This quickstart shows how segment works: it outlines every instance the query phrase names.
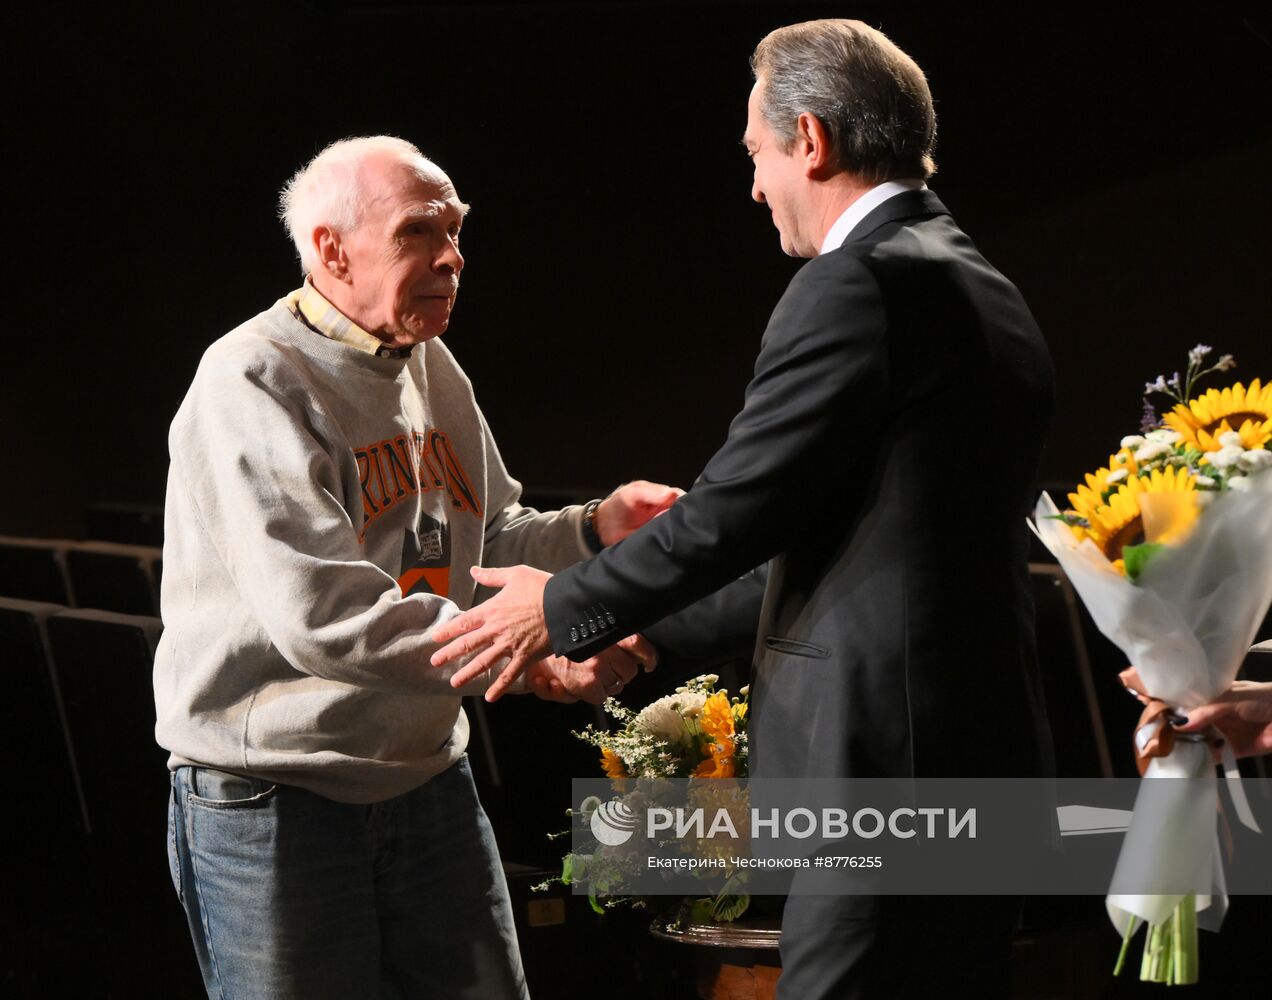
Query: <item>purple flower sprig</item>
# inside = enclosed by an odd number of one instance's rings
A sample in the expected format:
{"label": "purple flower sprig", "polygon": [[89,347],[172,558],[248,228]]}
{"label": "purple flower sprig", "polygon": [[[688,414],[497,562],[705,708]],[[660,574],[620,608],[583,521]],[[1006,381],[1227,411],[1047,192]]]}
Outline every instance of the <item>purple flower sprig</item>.
{"label": "purple flower sprig", "polygon": [[[1156,393],[1166,395],[1178,403],[1186,404],[1193,394],[1196,383],[1202,378],[1213,373],[1229,371],[1236,367],[1235,358],[1229,354],[1223,355],[1213,364],[1205,368],[1206,360],[1213,350],[1210,345],[1198,344],[1188,352],[1188,363],[1183,377],[1177,370],[1168,380],[1160,374],[1153,382],[1145,383],[1143,395],[1147,397]],[[1145,399],[1145,421],[1149,420],[1149,413],[1156,419],[1150,403]]]}

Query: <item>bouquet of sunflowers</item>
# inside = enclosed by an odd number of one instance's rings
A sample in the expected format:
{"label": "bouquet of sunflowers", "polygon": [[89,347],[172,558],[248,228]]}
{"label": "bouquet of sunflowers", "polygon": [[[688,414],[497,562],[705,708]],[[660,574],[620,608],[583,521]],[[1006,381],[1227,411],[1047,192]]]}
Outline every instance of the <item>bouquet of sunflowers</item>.
{"label": "bouquet of sunflowers", "polygon": [[[1208,364],[1211,347],[1199,345],[1189,352],[1187,371],[1146,384],[1142,433],[1122,438],[1118,450],[1069,495],[1070,506],[1062,513],[1045,493],[1035,509],[1034,530],[1060,563],[1101,631],[1136,665],[1134,693],[1148,706],[1137,727],[1134,745],[1144,778],[1190,778],[1190,782],[1143,782],[1106,902],[1110,917],[1124,939],[1119,971],[1131,938],[1141,926],[1149,926],[1141,972],[1142,979],[1173,984],[1196,982],[1196,927],[1218,931],[1227,906],[1216,824],[1218,790],[1208,740],[1177,738],[1167,721],[1172,711],[1187,711],[1208,702],[1230,687],[1272,601],[1272,473],[1272,386],[1255,381],[1195,394],[1197,380],[1235,367],[1230,355]],[[1240,786],[1234,759],[1225,745],[1223,763],[1236,812],[1245,825],[1258,829]],[[1159,393],[1174,403],[1160,419],[1150,402]],[[1144,885],[1170,886],[1158,894],[1144,894]],[[1180,886],[1196,887],[1193,892],[1174,892]]]}
{"label": "bouquet of sunflowers", "polygon": [[[746,830],[746,792],[727,779],[747,777],[748,745],[747,738],[748,690],[743,687],[738,698],[714,689],[719,676],[708,673],[694,678],[637,712],[609,697],[602,708],[621,725],[613,733],[591,726],[573,735],[599,749],[601,767],[622,797],[603,807],[637,817],[659,801],[660,783],[655,779],[690,778],[689,799],[694,805],[728,808],[739,829]],[[623,903],[646,905],[646,901],[617,893],[643,861],[643,849],[631,844],[606,845],[591,838],[591,850],[565,855],[560,883],[586,884],[593,908],[598,911]],[[728,873],[723,889],[713,897],[693,901],[691,913],[681,914],[695,920],[736,920],[748,908],[750,897],[738,891],[743,875]],[[599,799],[592,796],[570,813],[577,833],[588,834],[594,812],[603,806]],[[685,840],[675,846],[685,852],[699,856],[717,850],[707,841]]]}

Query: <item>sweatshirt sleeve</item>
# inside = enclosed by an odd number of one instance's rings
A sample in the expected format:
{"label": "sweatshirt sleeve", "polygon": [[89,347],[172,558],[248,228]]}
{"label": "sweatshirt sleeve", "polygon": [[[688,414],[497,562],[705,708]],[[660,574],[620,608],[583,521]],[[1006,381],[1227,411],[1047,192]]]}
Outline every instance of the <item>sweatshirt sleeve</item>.
{"label": "sweatshirt sleeve", "polygon": [[[200,579],[225,580],[277,650],[298,672],[378,691],[419,693],[427,689],[451,695],[483,691],[493,679],[493,671],[457,692],[448,685],[449,671],[431,667],[431,629],[459,613],[454,603],[429,593],[403,596],[394,578],[365,558],[351,514],[340,500],[344,493],[338,467],[315,428],[315,418],[300,401],[279,390],[260,365],[246,367],[208,357],[170,433],[171,475],[194,516],[189,522],[204,534],[203,551],[214,550],[226,574],[201,574]],[[236,595],[195,594],[199,603],[210,608],[233,608]]]}

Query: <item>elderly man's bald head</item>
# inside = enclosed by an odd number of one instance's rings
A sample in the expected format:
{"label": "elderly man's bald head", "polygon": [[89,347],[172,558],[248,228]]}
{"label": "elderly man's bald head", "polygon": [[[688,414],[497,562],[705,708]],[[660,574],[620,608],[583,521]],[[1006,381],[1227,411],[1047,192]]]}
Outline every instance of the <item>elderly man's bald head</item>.
{"label": "elderly man's bald head", "polygon": [[451,186],[447,174],[409,142],[393,135],[347,138],[331,143],[289,179],[281,191],[279,212],[296,247],[303,274],[313,273],[320,265],[313,239],[314,230],[324,226],[341,233],[351,233],[362,223],[369,199],[376,197],[376,179],[387,166],[400,164],[408,168],[422,180],[442,186]]}

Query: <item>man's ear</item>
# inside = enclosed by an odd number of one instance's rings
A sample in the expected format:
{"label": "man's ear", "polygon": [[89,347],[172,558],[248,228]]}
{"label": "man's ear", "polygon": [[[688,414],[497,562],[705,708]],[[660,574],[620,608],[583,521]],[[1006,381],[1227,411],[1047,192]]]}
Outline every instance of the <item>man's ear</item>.
{"label": "man's ear", "polygon": [[317,252],[320,267],[329,276],[341,281],[348,281],[348,271],[347,260],[339,233],[324,225],[314,228],[312,239]]}
{"label": "man's ear", "polygon": [[816,180],[824,180],[835,172],[830,137],[825,125],[815,116],[808,112],[802,112],[795,123],[794,151],[802,160],[806,176]]}

